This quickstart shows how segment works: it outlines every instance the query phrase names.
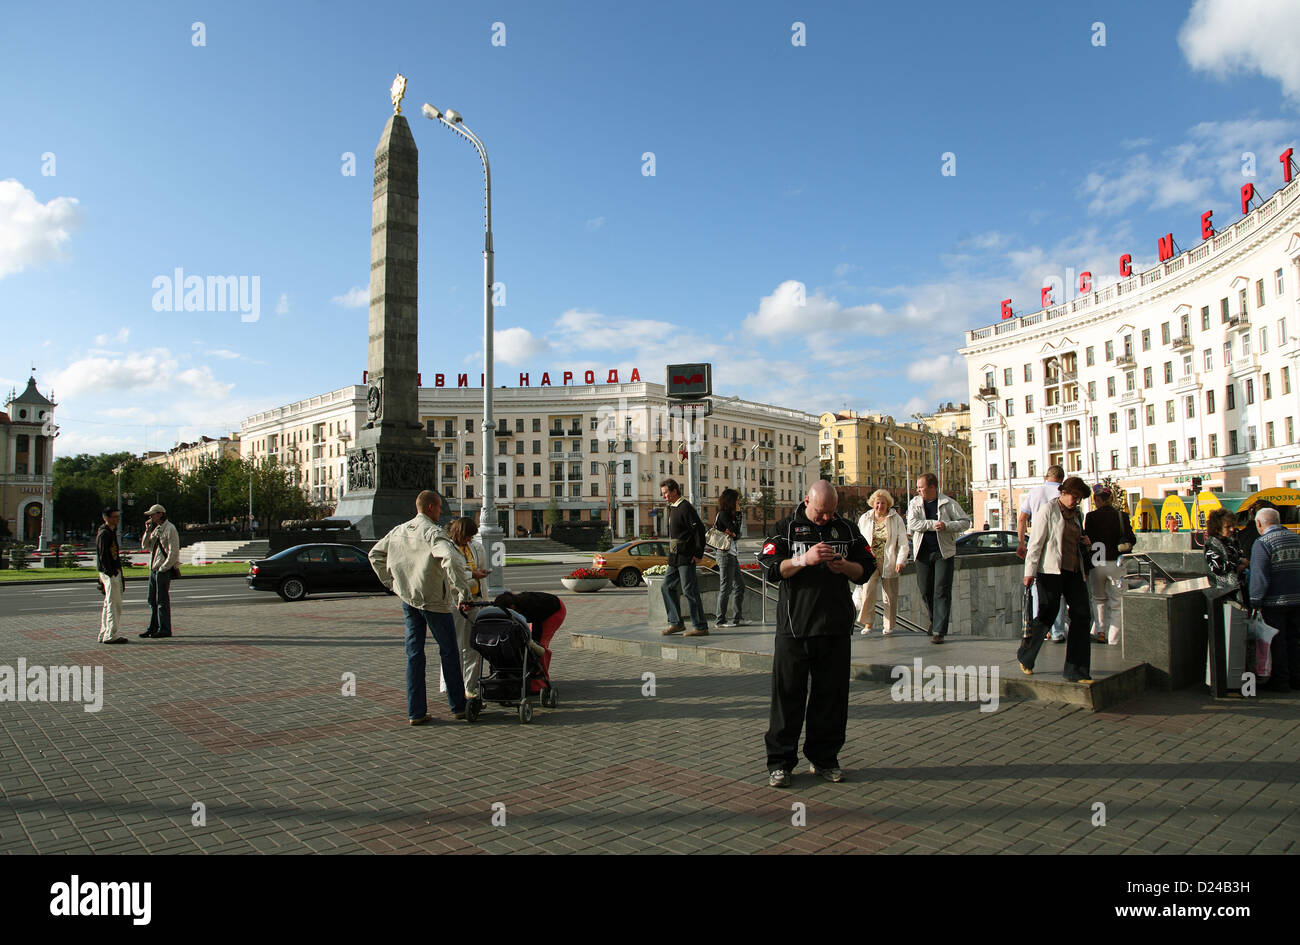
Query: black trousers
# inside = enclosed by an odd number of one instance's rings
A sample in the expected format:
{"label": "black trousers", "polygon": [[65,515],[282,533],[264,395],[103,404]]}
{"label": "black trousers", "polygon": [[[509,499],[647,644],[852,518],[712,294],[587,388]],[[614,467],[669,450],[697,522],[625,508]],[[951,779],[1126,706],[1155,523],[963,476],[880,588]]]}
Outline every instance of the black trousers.
{"label": "black trousers", "polygon": [[930,633],[945,636],[948,630],[951,602],[951,590],[956,557],[945,559],[939,552],[931,552],[923,548],[914,560],[918,586],[931,619]]}
{"label": "black trousers", "polygon": [[781,768],[792,771],[798,761],[798,741],[806,716],[807,732],[804,744],[804,756],[819,768],[838,768],[838,753],[845,741],[848,712],[849,673],[851,638],[847,635],[794,638],[778,634],[775,638],[769,731],[765,735],[768,769]]}
{"label": "black trousers", "polygon": [[1018,651],[1018,659],[1026,668],[1033,669],[1040,649],[1059,613],[1062,596],[1066,602],[1069,618],[1063,676],[1090,676],[1091,639],[1090,635],[1091,613],[1087,588],[1083,575],[1078,571],[1068,571],[1058,575],[1039,573],[1035,578],[1038,588],[1038,608],[1036,618],[1026,630]]}
{"label": "black trousers", "polygon": [[1271,644],[1273,661],[1271,679],[1277,682],[1289,682],[1290,688],[1300,688],[1300,608],[1292,607],[1262,607],[1259,614],[1267,624],[1278,631]]}

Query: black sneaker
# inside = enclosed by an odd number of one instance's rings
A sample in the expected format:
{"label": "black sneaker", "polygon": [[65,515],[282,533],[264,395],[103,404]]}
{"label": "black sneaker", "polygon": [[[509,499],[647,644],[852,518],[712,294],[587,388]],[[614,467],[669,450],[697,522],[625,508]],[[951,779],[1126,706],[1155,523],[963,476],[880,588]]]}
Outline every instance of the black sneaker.
{"label": "black sneaker", "polygon": [[844,781],[844,773],[839,767],[825,768],[820,768],[815,765],[810,764],[809,773],[830,782],[837,783]]}
{"label": "black sneaker", "polygon": [[780,768],[769,771],[769,786],[779,788],[785,788],[790,786],[792,782],[792,773]]}
{"label": "black sneaker", "polygon": [[124,636],[119,636],[108,640],[102,641],[105,645],[120,644],[124,644],[129,643],[129,639]]}

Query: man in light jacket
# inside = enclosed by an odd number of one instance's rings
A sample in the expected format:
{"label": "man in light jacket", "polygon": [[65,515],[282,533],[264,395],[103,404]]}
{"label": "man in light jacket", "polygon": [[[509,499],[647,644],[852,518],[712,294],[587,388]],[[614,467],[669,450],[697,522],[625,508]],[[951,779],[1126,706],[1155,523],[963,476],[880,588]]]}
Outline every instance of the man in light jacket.
{"label": "man in light jacket", "polygon": [[179,535],[175,526],[168,521],[165,508],[158,503],[147,509],[145,526],[141,541],[142,550],[150,552],[150,567],[148,599],[151,610],[149,628],[138,636],[144,638],[168,638],[172,636],[169,588],[173,573],[179,562]]}
{"label": "man in light jacket", "polygon": [[912,536],[912,548],[916,569],[918,586],[931,618],[931,643],[942,644],[948,631],[956,540],[971,524],[969,516],[953,499],[939,492],[937,475],[928,471],[916,480],[917,493],[910,501],[907,518],[907,527]]}
{"label": "man in light jacket", "polygon": [[448,535],[436,522],[441,512],[442,502],[437,492],[425,489],[416,498],[417,516],[393,529],[370,550],[369,559],[379,580],[401,599],[405,618],[406,674],[409,724],[423,725],[433,720],[427,709],[424,642],[426,631],[431,632],[439,649],[442,672],[447,685],[449,706],[455,719],[465,719],[466,701],[460,655],[452,612],[454,607],[465,613],[472,595],[466,572]]}

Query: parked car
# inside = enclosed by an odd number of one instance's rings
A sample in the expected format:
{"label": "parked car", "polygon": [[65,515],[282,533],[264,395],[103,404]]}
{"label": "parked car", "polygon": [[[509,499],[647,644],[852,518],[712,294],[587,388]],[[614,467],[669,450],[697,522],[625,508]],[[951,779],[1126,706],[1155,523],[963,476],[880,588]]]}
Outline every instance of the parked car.
{"label": "parked car", "polygon": [[331,543],[297,545],[260,560],[250,562],[248,584],[251,589],[275,591],[286,601],[300,601],[310,593],[330,591],[382,592],[386,590],[375,573],[365,552],[355,546]]}
{"label": "parked car", "polygon": [[1015,552],[1018,545],[1018,532],[1007,530],[986,530],[972,532],[957,539],[956,550],[958,555]]}
{"label": "parked car", "polygon": [[[642,582],[642,573],[648,568],[668,564],[668,538],[631,541],[594,555],[592,569],[618,586],[635,587]],[[705,554],[701,566],[713,568],[717,565],[712,556]]]}

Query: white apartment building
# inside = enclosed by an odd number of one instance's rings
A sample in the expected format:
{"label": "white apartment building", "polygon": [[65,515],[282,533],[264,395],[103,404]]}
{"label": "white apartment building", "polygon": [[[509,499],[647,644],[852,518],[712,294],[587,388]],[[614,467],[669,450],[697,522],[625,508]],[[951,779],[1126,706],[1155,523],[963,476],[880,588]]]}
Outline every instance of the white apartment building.
{"label": "white apartment building", "polygon": [[[543,530],[545,512],[553,501],[566,520],[608,520],[612,513],[617,538],[663,532],[659,481],[671,475],[686,489],[685,436],[679,420],[669,418],[663,384],[635,383],[500,388],[494,391],[496,500],[506,533]],[[731,485],[751,500],[767,493],[778,517],[801,500],[808,482],[818,477],[816,451],[817,415],[733,398],[714,398],[712,415],[697,421],[696,431],[701,454],[698,508],[711,523],[720,490]],[[345,490],[347,445],[366,420],[365,387],[357,385],[256,414],[243,422],[239,441],[245,458],[269,457],[298,467],[297,478],[318,506],[335,506]],[[453,510],[477,517],[482,502],[482,387],[421,387],[418,394],[420,416],[430,442],[438,449],[438,487]]]}
{"label": "white apartment building", "polygon": [[1042,481],[1047,466],[1057,464],[1091,484],[1101,477],[1113,476],[1133,507],[1141,496],[1160,502],[1166,495],[1189,492],[1191,477],[1201,476],[1207,491],[1246,491],[1300,483],[1300,453],[1296,429],[1300,403],[1300,182],[1295,179],[1235,223],[1155,267],[1024,316],[968,331],[962,352],[969,372],[975,526],[1012,527],[1022,494]]}

